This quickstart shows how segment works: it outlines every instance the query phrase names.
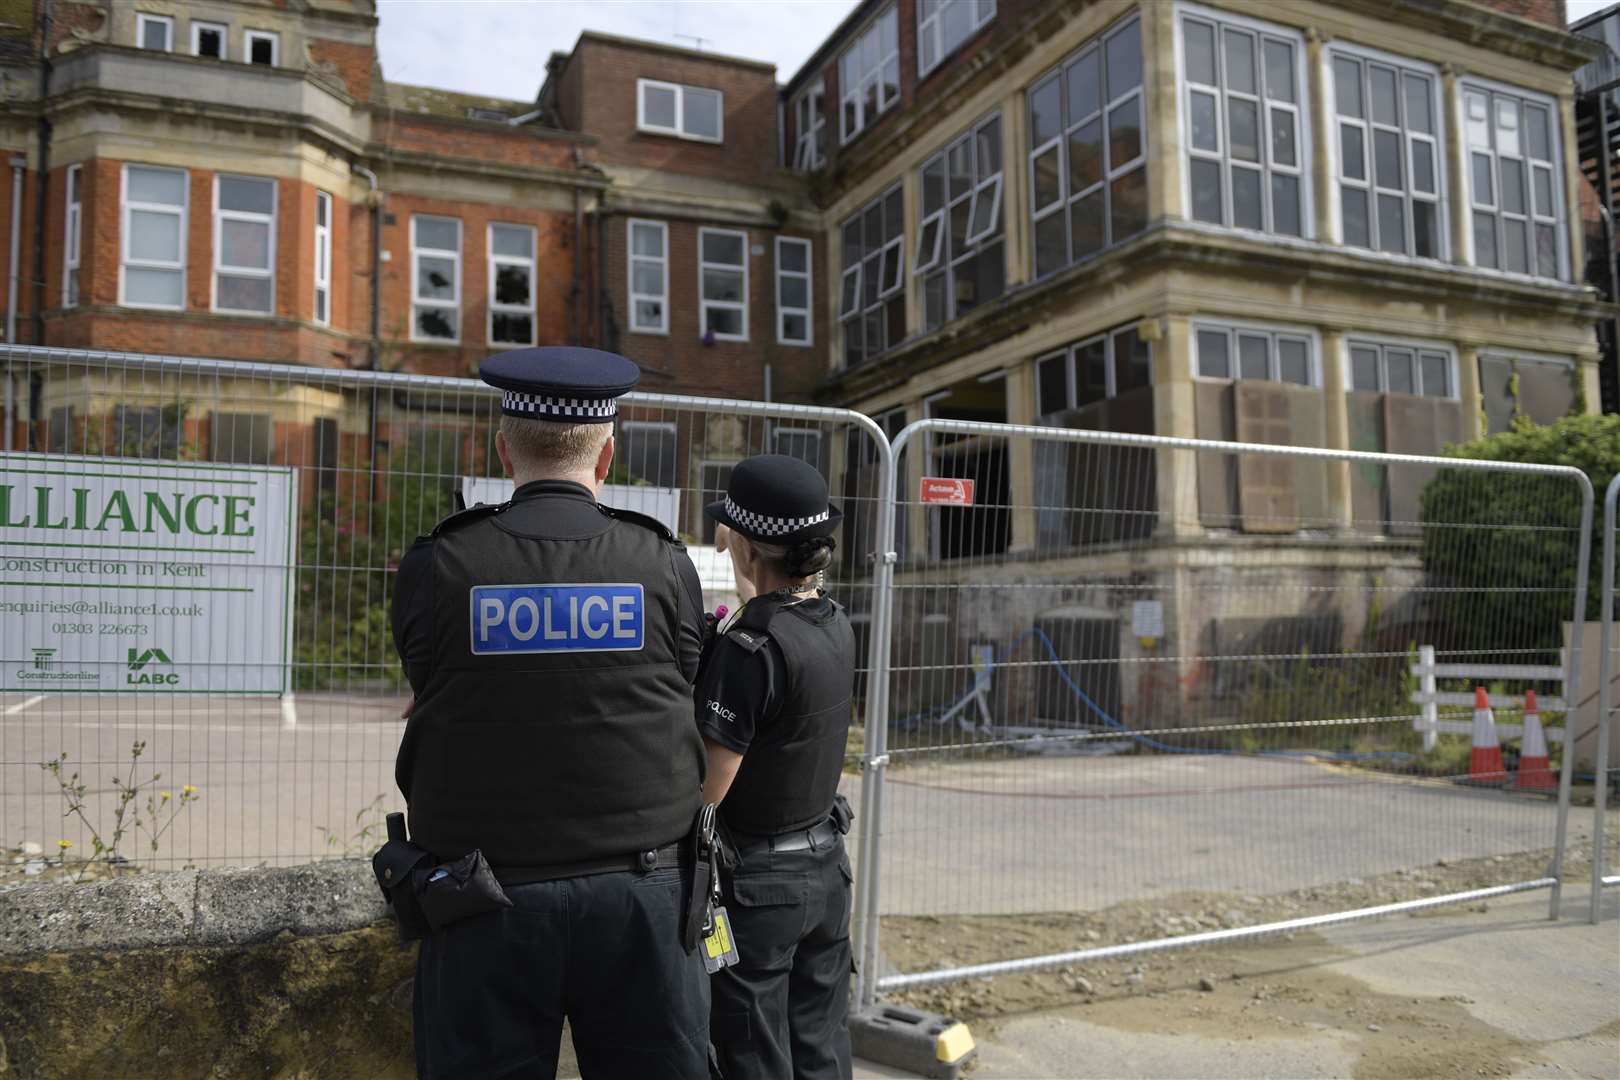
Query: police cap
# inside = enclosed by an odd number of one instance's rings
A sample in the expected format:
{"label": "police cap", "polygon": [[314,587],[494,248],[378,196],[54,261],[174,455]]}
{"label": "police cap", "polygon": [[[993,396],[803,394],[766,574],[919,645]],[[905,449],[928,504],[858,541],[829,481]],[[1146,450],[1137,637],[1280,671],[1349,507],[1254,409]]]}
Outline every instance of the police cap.
{"label": "police cap", "polygon": [[617,415],[617,399],[636,387],[641,371],[631,360],[616,354],[588,348],[559,346],[528,348],[500,353],[485,360],[480,367],[481,380],[504,391],[501,408],[504,414],[523,418],[573,424],[612,422]]}
{"label": "police cap", "polygon": [[830,504],[827,482],[817,469],[798,458],[782,455],[760,455],[742,461],[733,468],[726,497],[705,507],[707,515],[750,539],[769,544],[788,545],[834,532],[843,518],[841,512]]}

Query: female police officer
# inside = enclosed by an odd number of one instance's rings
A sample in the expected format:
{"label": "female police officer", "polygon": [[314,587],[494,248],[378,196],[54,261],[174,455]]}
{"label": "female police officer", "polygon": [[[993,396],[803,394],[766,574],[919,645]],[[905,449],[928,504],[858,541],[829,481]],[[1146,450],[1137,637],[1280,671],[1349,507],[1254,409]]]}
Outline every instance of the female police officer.
{"label": "female police officer", "polygon": [[766,454],[735,466],[726,498],[707,507],[708,515],[734,532],[728,544],[735,565],[757,594],[721,625],[696,682],[696,706],[708,754],[704,802],[720,804],[719,819],[738,860],[723,895],[740,960],[712,977],[711,1038],[729,1080],[850,1077],[847,1005],[851,957],[849,935],[851,873],[841,838],[851,822],[847,804],[837,794],[851,713],[855,644],[849,620],[816,584],[831,559],[841,513],[829,505],[826,481],[815,468],[795,458]]}

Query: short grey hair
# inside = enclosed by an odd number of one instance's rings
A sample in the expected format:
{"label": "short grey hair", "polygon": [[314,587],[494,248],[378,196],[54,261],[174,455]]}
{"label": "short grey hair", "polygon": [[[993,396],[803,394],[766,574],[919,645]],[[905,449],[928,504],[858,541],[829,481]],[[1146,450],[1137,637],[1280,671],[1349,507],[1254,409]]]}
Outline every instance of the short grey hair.
{"label": "short grey hair", "polygon": [[503,414],[500,421],[500,428],[514,462],[530,466],[545,466],[572,471],[594,468],[603,447],[613,433],[614,424],[606,423],[571,424],[519,417]]}

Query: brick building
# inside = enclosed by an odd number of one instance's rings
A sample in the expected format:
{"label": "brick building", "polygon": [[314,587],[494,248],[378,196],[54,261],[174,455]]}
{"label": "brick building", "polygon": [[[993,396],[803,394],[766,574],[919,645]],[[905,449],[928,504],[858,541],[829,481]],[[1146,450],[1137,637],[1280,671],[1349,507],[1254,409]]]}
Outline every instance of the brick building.
{"label": "brick building", "polygon": [[[1423,454],[1512,424],[1594,408],[1599,397],[1594,323],[1609,310],[1587,286],[1572,74],[1602,49],[1565,31],[1561,0],[863,0],[784,84],[762,63],[590,32],[549,59],[535,102],[487,100],[383,80],[372,0],[141,0],[0,0],[0,137],[13,182],[0,185],[0,229],[17,298],[8,304],[8,341],[465,376],[492,350],[532,341],[597,343],[638,360],[649,391],[835,403],[866,411],[892,433],[923,416]],[[1398,589],[1421,574],[1413,531],[1421,479],[1334,464],[1258,469],[1234,459],[1131,452],[1082,468],[1057,455],[940,440],[911,455],[903,492],[926,474],[972,478],[993,509],[902,514],[901,584],[971,564],[981,579],[1021,575],[1031,553],[1062,560],[1082,587],[1054,608],[908,612],[895,622],[928,638],[895,643],[935,671],[964,661],[977,634],[1008,641],[1033,624],[1095,658],[1143,659],[1120,628],[1131,592],[1227,594],[1199,576],[1218,563],[1227,583],[1272,581],[1283,564],[1298,592],[1363,596],[1370,575]],[[470,418],[425,420],[408,402],[227,387],[211,412],[189,404],[185,387],[90,383],[31,387],[7,438],[35,448],[174,452],[181,443],[217,460],[374,463],[383,444],[420,474],[451,478],[489,468],[486,432]],[[622,417],[620,456],[634,480],[688,489],[681,531],[707,538],[699,507],[741,456],[771,448],[815,460],[850,496],[871,478],[813,431],[641,411]],[[1276,614],[1169,606],[1164,635],[1187,657],[1208,641],[1225,653],[1259,652]],[[1348,599],[1340,610],[1289,613],[1315,653],[1349,646],[1371,620]],[[1122,710],[1154,693],[1115,674]],[[1039,507],[1095,507],[1084,528]],[[902,594],[926,606],[952,594],[920,587]]]}

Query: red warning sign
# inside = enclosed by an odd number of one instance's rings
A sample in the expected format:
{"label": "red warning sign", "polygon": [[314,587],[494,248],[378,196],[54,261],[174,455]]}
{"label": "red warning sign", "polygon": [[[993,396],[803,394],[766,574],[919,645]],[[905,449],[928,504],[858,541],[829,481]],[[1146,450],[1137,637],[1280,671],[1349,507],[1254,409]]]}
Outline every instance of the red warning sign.
{"label": "red warning sign", "polygon": [[925,478],[921,482],[920,502],[924,504],[960,506],[973,506],[974,484],[973,479],[951,478]]}

